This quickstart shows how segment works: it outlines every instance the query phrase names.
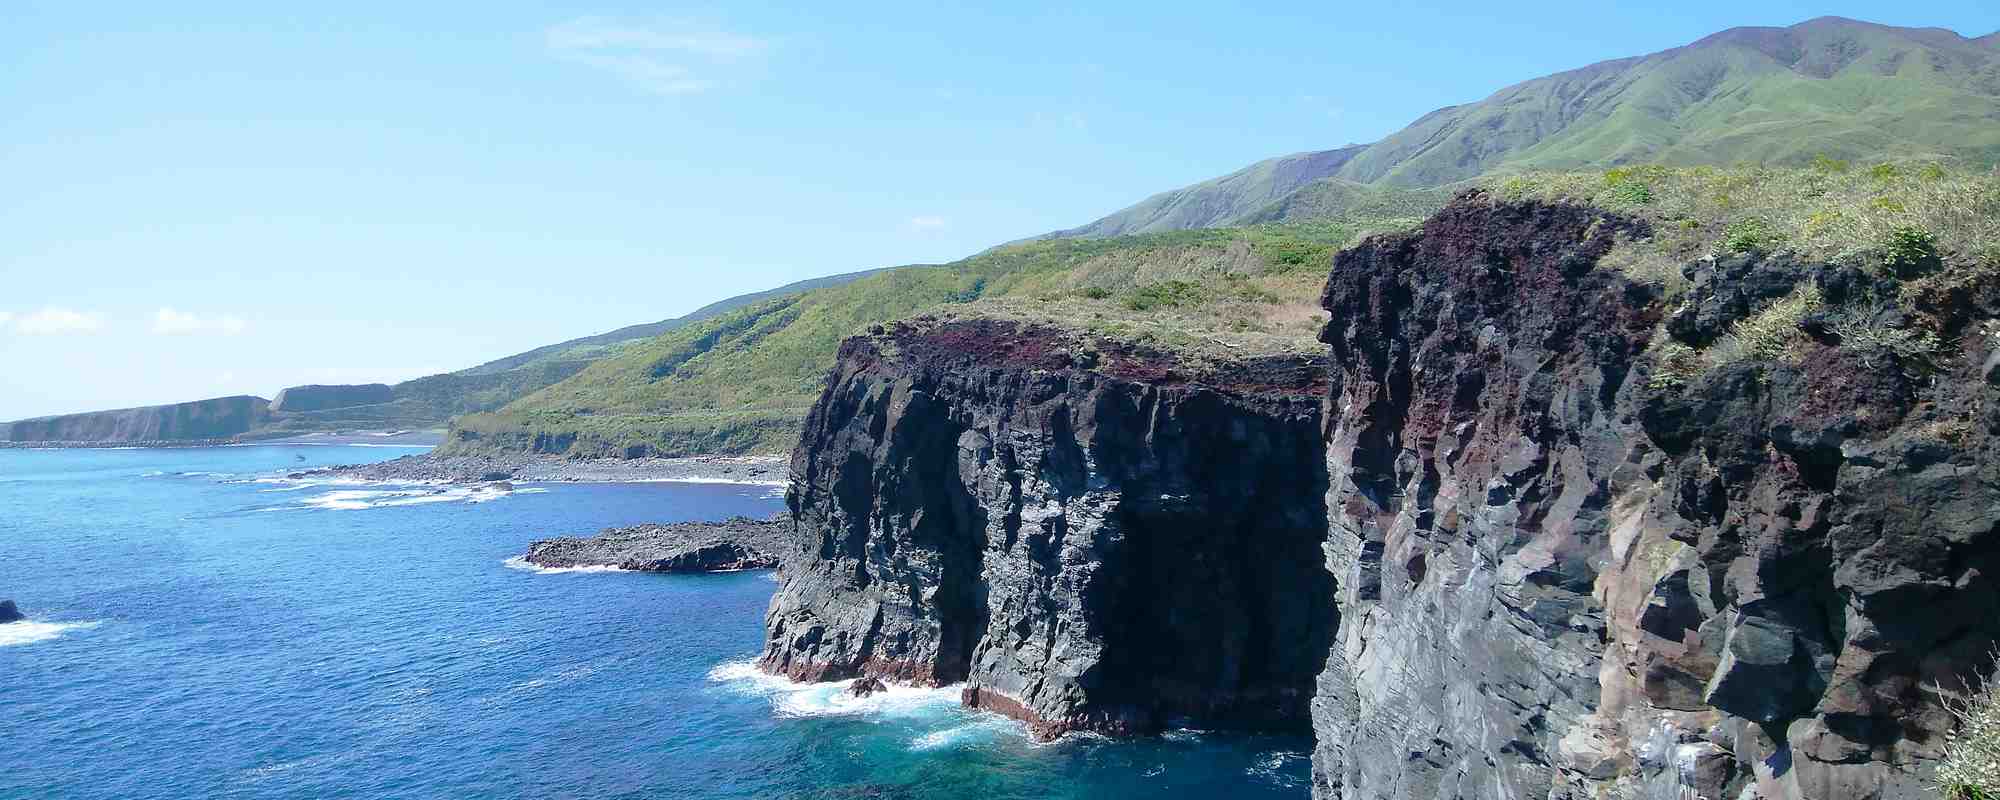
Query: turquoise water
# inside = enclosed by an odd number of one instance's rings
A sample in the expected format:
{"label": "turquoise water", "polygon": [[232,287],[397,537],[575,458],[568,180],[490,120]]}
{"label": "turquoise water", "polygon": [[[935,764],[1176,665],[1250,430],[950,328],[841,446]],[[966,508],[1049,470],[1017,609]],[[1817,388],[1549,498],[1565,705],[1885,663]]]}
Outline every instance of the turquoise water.
{"label": "turquoise water", "polygon": [[1307,740],[1184,732],[1136,743],[1077,737],[1036,745],[1012,722],[957,707],[955,691],[899,689],[864,700],[759,676],[747,666],[761,645],[761,617],[775,586],[766,572],[697,576],[537,571],[506,563],[532,539],[639,522],[770,514],[782,506],[771,488],[705,484],[521,485],[512,492],[305,484],[255,479],[302,466],[385,459],[409,452],[390,448],[268,446],[169,450],[0,450],[0,597],[17,599],[32,621],[0,627],[0,798],[979,798],[1298,798],[1306,796]]}

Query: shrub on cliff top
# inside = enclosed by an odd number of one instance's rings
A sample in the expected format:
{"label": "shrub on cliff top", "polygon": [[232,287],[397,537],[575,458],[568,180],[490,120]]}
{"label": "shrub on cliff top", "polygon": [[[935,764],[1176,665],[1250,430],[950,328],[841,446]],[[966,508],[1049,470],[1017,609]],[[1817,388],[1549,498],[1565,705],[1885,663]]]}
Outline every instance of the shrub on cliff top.
{"label": "shrub on cliff top", "polygon": [[[1509,200],[1536,199],[1581,202],[1641,216],[1654,221],[1652,239],[1623,243],[1608,264],[1635,278],[1656,283],[1683,265],[1713,252],[1788,251],[1817,261],[1855,260],[1895,271],[1933,254],[1943,263],[1975,264],[1989,248],[2000,248],[2000,172],[1970,170],[1931,163],[1911,165],[1884,164],[1870,170],[1760,167],[1622,167],[1607,173],[1531,173],[1487,179],[1496,197]],[[1637,204],[1637,185],[1644,185],[1647,202]]]}
{"label": "shrub on cliff top", "polygon": [[2000,675],[1976,681],[1967,697],[1941,692],[1946,707],[1957,719],[1959,728],[1945,738],[1944,757],[1938,768],[1936,778],[1940,792],[1946,800],[1994,800],[2000,797],[2000,694],[1996,694],[1996,682],[2000,680]]}

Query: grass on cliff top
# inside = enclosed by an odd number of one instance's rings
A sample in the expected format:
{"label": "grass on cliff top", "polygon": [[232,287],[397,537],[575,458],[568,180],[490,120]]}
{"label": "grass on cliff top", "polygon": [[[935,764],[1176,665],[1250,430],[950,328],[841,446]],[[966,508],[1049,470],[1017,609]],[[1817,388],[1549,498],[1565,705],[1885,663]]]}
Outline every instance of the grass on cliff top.
{"label": "grass on cliff top", "polygon": [[2000,797],[2000,674],[1973,680],[1966,694],[1939,691],[1941,698],[1958,723],[1957,729],[1947,736],[1942,759],[1936,771],[1937,787],[1945,800],[1992,800]]}
{"label": "grass on cliff top", "polygon": [[1367,231],[1416,225],[1418,218],[1337,220],[1176,231],[1128,237],[1031,241],[996,249],[947,265],[907,267],[746,307],[636,345],[492,413],[469,415],[458,420],[445,452],[542,450],[580,456],[672,455],[785,451],[794,443],[800,421],[818,394],[841,341],[874,325],[926,313],[1034,319],[1171,349],[1244,354],[1312,349],[1322,316],[1315,303],[1334,253]]}
{"label": "grass on cliff top", "polygon": [[1823,158],[1804,168],[1631,166],[1600,172],[1541,173],[1489,178],[1487,188],[1501,200],[1537,199],[1579,202],[1650,219],[1655,233],[1649,241],[1621,243],[1606,262],[1635,279],[1665,286],[1672,295],[1682,288],[1682,266],[1707,257],[1754,251],[1795,253],[1813,260],[1907,271],[1932,258],[1948,264],[2000,267],[2000,173],[1929,163],[1854,164]]}

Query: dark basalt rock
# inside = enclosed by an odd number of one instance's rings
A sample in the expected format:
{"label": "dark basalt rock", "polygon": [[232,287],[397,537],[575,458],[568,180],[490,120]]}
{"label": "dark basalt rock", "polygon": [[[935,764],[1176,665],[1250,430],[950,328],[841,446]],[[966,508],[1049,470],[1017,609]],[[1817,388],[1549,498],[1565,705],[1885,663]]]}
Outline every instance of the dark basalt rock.
{"label": "dark basalt rock", "polygon": [[775,520],[760,520],[738,517],[726,521],[644,525],[608,529],[591,538],[564,537],[531,543],[525,561],[546,568],[607,566],[636,571],[683,573],[730,571],[778,566],[784,524]]}
{"label": "dark basalt rock", "polygon": [[868,697],[886,690],[887,686],[880,677],[872,676],[865,676],[855,680],[849,687],[847,692],[854,697]]}
{"label": "dark basalt rock", "polygon": [[[893,325],[847,342],[793,457],[787,561],[768,617],[764,669],[808,681],[868,676],[935,685],[963,682],[965,704],[1025,719],[1042,736],[1078,729],[1138,734],[1172,724],[1285,727],[1311,716],[1315,797],[1359,799],[1930,798],[1929,772],[1953,723],[1937,697],[1989,669],[2000,620],[2000,410],[2000,284],[1982,274],[1901,286],[1897,275],[1782,256],[1739,256],[1689,264],[1682,297],[1597,266],[1619,236],[1648,236],[1645,222],[1570,205],[1498,202],[1477,193],[1460,198],[1414,232],[1376,237],[1338,255],[1325,290],[1327,361],[1271,359],[1203,368],[1139,348],[996,320]],[[1804,318],[1782,358],[1737,357],[1679,381],[1655,374],[1666,339],[1697,350],[1721,340],[1744,318],[1810,283],[1828,306]],[[1837,317],[1935,334],[1949,351],[1916,361],[1834,333]],[[1902,310],[1858,317],[1876,297],[1904,297]]]}
{"label": "dark basalt rock", "polygon": [[[1981,672],[1999,629],[2000,463],[2000,407],[1981,371],[1995,347],[1971,322],[1993,316],[1992,286],[1930,306],[1931,323],[1961,351],[1933,381],[1915,382],[1894,356],[1841,346],[1823,317],[1848,299],[1897,295],[1890,277],[1779,256],[1737,256],[1689,265],[1689,293],[1675,301],[1592,265],[1617,233],[1645,236],[1644,224],[1588,208],[1493,202],[1463,197],[1413,233],[1375,238],[1338,256],[1324,299],[1332,358],[1328,462],[1332,515],[1328,565],[1340,583],[1340,630],[1314,704],[1317,798],[1930,797],[1924,776],[1950,723],[1930,689]],[[1805,321],[1792,357],[1717,365],[1681,387],[1653,381],[1651,349],[1663,335],[1695,348],[1717,341],[1739,320],[1810,282],[1828,299],[1829,311]]]}
{"label": "dark basalt rock", "polygon": [[0,600],[0,624],[17,622],[25,620],[26,616],[21,612],[13,600]]}
{"label": "dark basalt rock", "polygon": [[903,324],[845,342],[826,390],[810,414],[792,466],[793,553],[767,620],[765,669],[801,680],[830,680],[866,676],[930,685],[965,682],[965,702],[1025,720],[1043,737],[1077,729],[1124,733],[1153,731],[1180,720],[1205,726],[1305,728],[1312,685],[1332,634],[1332,580],[1319,564],[1325,529],[1319,399],[1324,368],[1310,359],[1268,359],[1205,373],[1143,348],[1084,341],[1061,331],[996,321]]}

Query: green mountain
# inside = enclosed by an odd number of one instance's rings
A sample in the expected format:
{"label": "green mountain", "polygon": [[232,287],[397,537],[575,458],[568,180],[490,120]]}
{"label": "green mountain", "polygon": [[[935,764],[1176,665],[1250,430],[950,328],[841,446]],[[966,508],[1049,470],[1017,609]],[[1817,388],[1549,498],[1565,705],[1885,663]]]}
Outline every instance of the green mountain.
{"label": "green mountain", "polygon": [[[2000,159],[2000,60],[1995,35],[1976,40],[1938,29],[1908,29],[1826,17],[1787,28],[1738,28],[1655,55],[1611,61],[1515,85],[1478,102],[1439,110],[1377,143],[1268,159],[1232,174],[1159,195],[1090,224],[1001,247],[952,264],[907,267],[746,307],[629,347],[493,413],[462,417],[445,445],[445,451],[532,451],[593,457],[781,450],[790,444],[841,339],[874,324],[922,313],[1015,315],[1197,351],[1216,342],[1252,349],[1308,346],[1319,315],[1310,305],[1331,252],[1361,231],[1412,226],[1469,184],[1500,185],[1495,175],[1606,167],[1633,163],[1802,165],[1824,154],[1827,163],[1949,159],[1981,165]],[[1561,183],[1638,193],[1626,177],[1614,187],[1595,175],[1567,175]],[[1828,209],[1792,208],[1779,198],[1757,196],[1754,203],[1830,220]],[[1726,173],[1734,180],[1764,181],[1755,171]]]}
{"label": "green mountain", "polygon": [[1051,236],[1097,236],[1189,226],[1295,219],[1342,211],[1345,202],[1374,199],[1357,187],[1438,188],[1492,173],[1597,168],[1639,163],[1799,165],[1821,155],[1844,160],[1954,159],[1979,166],[2000,162],[2000,33],[1970,40],[1945,29],[1895,27],[1826,16],[1786,28],[1749,27],[1727,30],[1689,45],[1646,56],[1614,60],[1513,85],[1477,102],[1436,110],[1375,144],[1264,161],[1231,175],[1164,193],[1092,223]]}
{"label": "green mountain", "polygon": [[758,303],[638,344],[490,414],[472,414],[457,420],[443,452],[540,452],[592,457],[783,451],[795,441],[800,420],[817,395],[841,340],[869,326],[929,311],[958,309],[1061,317],[1075,325],[1121,336],[1238,341],[1259,348],[1314,348],[1319,314],[1312,305],[1332,253],[1363,231],[1402,223],[1391,220],[1337,220],[1312,223],[1171,231],[1124,237],[1034,241],[1005,246],[947,265],[908,265],[851,282]]}
{"label": "green mountain", "polygon": [[736,296],[712,303],[680,317],[656,322],[629,326],[598,335],[584,337],[546,346],[488,362],[450,374],[462,376],[498,374],[541,363],[596,360],[616,351],[619,346],[655,337],[673,330],[769,299],[812,289],[835,286],[859,279],[881,270],[867,270],[799,281],[769,290]]}
{"label": "green mountain", "polygon": [[1219,227],[1243,224],[1248,218],[1312,182],[1333,174],[1366,146],[1354,145],[1339,149],[1295,154],[1261,161],[1236,172],[1187,187],[1155,195],[1123,211],[1078,228],[1053,233],[1039,238],[1095,238],[1194,228]]}

